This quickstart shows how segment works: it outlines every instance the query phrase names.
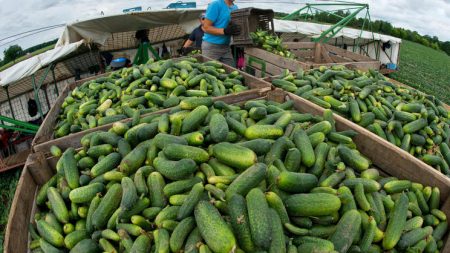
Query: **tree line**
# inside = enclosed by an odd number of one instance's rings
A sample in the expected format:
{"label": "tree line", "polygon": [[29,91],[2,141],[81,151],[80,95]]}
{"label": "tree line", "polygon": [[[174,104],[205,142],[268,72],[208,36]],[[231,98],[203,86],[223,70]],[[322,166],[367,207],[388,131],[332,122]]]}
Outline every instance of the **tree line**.
{"label": "tree line", "polygon": [[[412,41],[437,50],[441,50],[450,55],[450,41],[440,41],[437,36],[422,35],[415,31],[410,30],[393,26],[390,22],[379,20],[369,22],[366,18],[353,18],[346,26],[354,28],[360,29],[364,26],[364,30],[371,30],[374,32],[392,36],[406,40]],[[316,12],[314,15],[308,14],[305,18],[305,16],[297,20],[302,21],[306,20],[312,22],[317,22],[334,24],[340,21],[341,18],[326,12]],[[351,13],[340,10],[334,13],[342,17],[347,17]],[[285,13],[276,13],[275,18],[281,18],[289,14]]]}
{"label": "tree line", "polygon": [[32,53],[38,50],[54,44],[57,42],[57,39],[50,41],[39,44],[26,49],[22,49],[19,45],[12,45],[8,47],[8,48],[4,50],[4,57],[2,61],[0,58],[0,67],[14,61],[15,60],[30,53]]}

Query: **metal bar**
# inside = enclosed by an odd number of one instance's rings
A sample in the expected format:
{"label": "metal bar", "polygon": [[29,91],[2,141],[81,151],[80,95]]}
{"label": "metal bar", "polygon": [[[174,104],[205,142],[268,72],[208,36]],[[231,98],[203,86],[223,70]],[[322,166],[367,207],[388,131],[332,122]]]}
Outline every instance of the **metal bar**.
{"label": "metal bar", "polygon": [[[349,23],[357,14],[365,8],[361,8],[359,9],[350,15],[345,18],[341,20],[337,23],[328,29],[324,32],[317,38],[315,40],[316,42],[320,42],[325,43],[341,30],[343,29],[345,25]],[[331,34],[331,36],[330,37],[326,36],[328,35]]]}
{"label": "metal bar", "polygon": [[55,90],[58,97],[59,96],[59,92],[56,79],[54,70],[54,66],[51,70],[52,72],[53,81],[55,86]]}
{"label": "metal bar", "polygon": [[41,120],[43,120],[43,115],[40,103],[39,94],[38,95],[39,90],[36,87],[35,76],[36,75],[32,74],[32,85],[33,87],[35,100],[37,104],[38,110],[40,114]]}
{"label": "metal bar", "polygon": [[366,14],[362,25],[359,36],[357,40],[357,47],[359,44],[359,42],[361,38],[365,25],[367,17],[368,10],[367,9]]}
{"label": "metal bar", "polygon": [[353,6],[368,7],[368,4],[351,3],[308,3],[307,6]]}
{"label": "metal bar", "polygon": [[0,127],[7,129],[13,130],[15,131],[25,132],[27,133],[34,134],[38,131],[28,129],[13,127],[15,126],[10,126],[2,124],[0,124]]}
{"label": "metal bar", "polygon": [[343,17],[334,13],[333,14],[333,10],[327,11],[329,10],[323,10],[318,8],[312,7],[310,8],[313,9],[323,12],[324,12],[337,17],[342,19],[346,17]]}
{"label": "metal bar", "polygon": [[149,43],[149,49],[151,53],[152,53],[156,60],[161,60],[160,56],[159,55],[153,47],[153,46],[149,41],[148,45]]}
{"label": "metal bar", "polygon": [[26,122],[21,121],[9,118],[9,117],[4,116],[0,115],[0,120],[5,122],[20,126],[26,128],[33,130],[38,130],[39,128],[39,126]]}
{"label": "metal bar", "polygon": [[264,78],[266,73],[266,62],[258,58],[257,58],[250,56],[249,55],[248,60],[246,66],[251,67],[252,67],[251,65],[253,62],[261,65],[261,78]]}
{"label": "metal bar", "polygon": [[304,10],[310,7],[308,6],[310,5],[306,5],[306,6],[299,9],[300,10],[295,11],[292,13],[282,18],[282,20],[291,20],[295,18],[297,16]]}
{"label": "metal bar", "polygon": [[15,116],[11,102],[10,96],[9,95],[8,86],[4,87],[5,90],[7,95],[8,102],[10,109],[13,119],[16,119]]}
{"label": "metal bar", "polygon": [[37,85],[37,89],[40,89],[44,82],[47,76],[49,71],[51,68],[53,64],[50,64],[45,70],[44,74],[41,77],[38,84]]}
{"label": "metal bar", "polygon": [[47,90],[48,85],[47,84],[44,88],[44,93],[46,100],[48,108],[49,111],[51,107],[50,104],[48,95]]}

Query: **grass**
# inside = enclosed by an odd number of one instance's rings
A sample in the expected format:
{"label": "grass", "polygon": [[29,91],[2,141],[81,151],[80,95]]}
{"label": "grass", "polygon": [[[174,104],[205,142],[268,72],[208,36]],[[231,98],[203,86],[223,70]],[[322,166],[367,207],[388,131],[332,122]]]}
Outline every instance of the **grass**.
{"label": "grass", "polygon": [[0,253],[4,252],[3,251],[3,245],[4,235],[8,219],[11,203],[13,199],[15,192],[17,183],[21,173],[22,169],[17,169],[9,171],[0,174]]}
{"label": "grass", "polygon": [[0,67],[0,71],[2,71],[12,66],[17,63],[27,59],[31,57],[42,53],[52,49],[54,48],[55,44],[42,48],[37,50],[31,53],[20,57],[11,62],[8,63]]}
{"label": "grass", "polygon": [[391,78],[415,88],[427,94],[433,95],[448,104],[450,104],[450,56],[441,51],[438,51],[413,42],[403,40],[400,52],[400,69],[398,72],[390,74]]}

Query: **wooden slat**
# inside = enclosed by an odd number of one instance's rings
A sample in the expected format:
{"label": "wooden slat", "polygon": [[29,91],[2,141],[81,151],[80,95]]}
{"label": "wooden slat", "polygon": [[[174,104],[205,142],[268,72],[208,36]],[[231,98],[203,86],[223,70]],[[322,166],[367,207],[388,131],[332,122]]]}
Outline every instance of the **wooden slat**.
{"label": "wooden slat", "polygon": [[320,43],[316,43],[315,45],[314,54],[314,63],[322,63],[321,57],[322,53],[322,50],[326,50],[323,48],[322,47]]}
{"label": "wooden slat", "polygon": [[284,69],[288,69],[292,71],[295,71],[300,67],[306,70],[306,69],[310,69],[309,64],[299,62],[295,60],[285,58],[266,51],[258,48],[245,48],[245,53],[250,56],[258,58],[267,62],[271,63]]}
{"label": "wooden slat", "polygon": [[352,59],[356,61],[369,61],[374,60],[370,58],[370,57],[355,53],[348,51],[344,49],[327,44],[322,45],[329,51],[337,54],[341,56],[346,57]]}
{"label": "wooden slat", "polygon": [[8,253],[27,252],[29,239],[28,232],[28,225],[30,221],[35,195],[37,190],[37,186],[26,165],[18,182],[8,218],[8,223],[5,231],[4,252]]}
{"label": "wooden slat", "polygon": [[309,60],[312,60],[314,57],[314,50],[291,50],[291,52],[297,56],[297,57],[302,58]]}
{"label": "wooden slat", "polygon": [[322,50],[321,53],[322,58],[323,58],[325,63],[333,63],[335,62],[331,59],[329,54],[327,50]]}
{"label": "wooden slat", "polygon": [[310,49],[314,49],[316,43],[314,42],[284,42],[283,45],[287,46],[288,49],[296,49],[301,48]]}

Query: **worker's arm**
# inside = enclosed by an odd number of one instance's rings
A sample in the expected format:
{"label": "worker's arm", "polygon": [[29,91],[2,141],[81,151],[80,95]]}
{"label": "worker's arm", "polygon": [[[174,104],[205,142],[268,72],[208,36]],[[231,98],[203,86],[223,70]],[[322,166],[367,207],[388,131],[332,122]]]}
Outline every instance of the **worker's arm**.
{"label": "worker's arm", "polygon": [[193,41],[189,39],[187,40],[186,41],[183,46],[185,48],[192,46],[193,42]]}
{"label": "worker's arm", "polygon": [[217,28],[213,26],[213,22],[210,20],[206,18],[204,21],[202,28],[205,33],[216,35],[224,35],[224,29],[222,28]]}

